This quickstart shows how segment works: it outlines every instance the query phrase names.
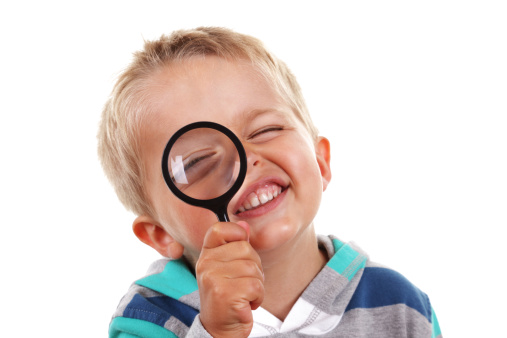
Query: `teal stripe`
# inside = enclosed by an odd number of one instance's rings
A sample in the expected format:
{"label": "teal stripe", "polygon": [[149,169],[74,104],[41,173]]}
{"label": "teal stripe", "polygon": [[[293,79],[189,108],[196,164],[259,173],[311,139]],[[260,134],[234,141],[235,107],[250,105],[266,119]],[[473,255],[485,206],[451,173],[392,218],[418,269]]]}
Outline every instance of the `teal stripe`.
{"label": "teal stripe", "polygon": [[433,309],[433,308],[431,309],[432,313],[432,338],[435,338],[441,335],[441,330],[439,326],[438,320]]}
{"label": "teal stripe", "polygon": [[109,338],[121,338],[144,337],[151,338],[149,337],[172,338],[177,338],[177,335],[170,331],[160,326],[153,323],[137,319],[126,318],[122,317],[117,317],[113,319],[109,328]]}
{"label": "teal stripe", "polygon": [[167,263],[163,271],[157,274],[151,275],[137,281],[136,284],[146,287],[166,295],[174,299],[178,299],[185,295],[187,295],[197,290],[198,288],[196,279],[187,266],[182,260],[172,260]]}
{"label": "teal stripe", "polygon": [[344,243],[336,239],[333,239],[333,243],[335,250],[335,255],[331,258],[327,264],[328,266],[337,272],[350,280],[356,273],[359,269],[364,267],[366,262],[366,258],[350,247],[350,245]]}

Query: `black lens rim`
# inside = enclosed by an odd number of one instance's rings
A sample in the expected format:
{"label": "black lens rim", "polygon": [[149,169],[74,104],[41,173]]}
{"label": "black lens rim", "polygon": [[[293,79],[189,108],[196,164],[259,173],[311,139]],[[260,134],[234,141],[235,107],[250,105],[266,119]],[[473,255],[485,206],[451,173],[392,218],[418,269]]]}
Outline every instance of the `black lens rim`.
{"label": "black lens rim", "polygon": [[[247,166],[247,162],[246,153],[242,144],[238,137],[232,131],[220,124],[208,121],[199,121],[187,125],[178,130],[168,141],[164,150],[162,158],[162,173],[166,184],[173,194],[183,201],[191,205],[206,208],[218,214],[228,207],[227,205],[240,188],[243,183],[246,176]],[[196,199],[185,194],[178,189],[171,179],[168,166],[168,160],[170,151],[176,141],[179,137],[187,132],[199,128],[205,128],[214,129],[223,133],[233,142],[238,152],[240,161],[240,169],[236,181],[227,192],[215,198],[206,200]]]}

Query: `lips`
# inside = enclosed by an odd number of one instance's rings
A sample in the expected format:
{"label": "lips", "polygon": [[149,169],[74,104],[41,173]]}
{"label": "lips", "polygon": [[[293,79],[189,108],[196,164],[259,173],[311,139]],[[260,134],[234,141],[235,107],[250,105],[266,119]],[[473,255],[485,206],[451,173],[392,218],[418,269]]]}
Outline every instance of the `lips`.
{"label": "lips", "polygon": [[270,180],[265,180],[249,187],[242,196],[239,200],[239,204],[236,204],[236,215],[243,213],[248,213],[259,208],[268,204],[273,201],[284,192],[285,188],[282,183],[277,180],[272,179]]}

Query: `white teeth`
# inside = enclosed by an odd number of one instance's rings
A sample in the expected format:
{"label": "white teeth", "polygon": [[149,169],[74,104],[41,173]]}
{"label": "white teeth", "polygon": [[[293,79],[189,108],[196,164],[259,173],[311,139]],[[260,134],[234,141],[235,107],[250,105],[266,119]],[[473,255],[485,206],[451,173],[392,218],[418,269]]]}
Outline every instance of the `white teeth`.
{"label": "white teeth", "polygon": [[277,197],[281,193],[282,189],[280,186],[271,185],[262,188],[248,195],[246,199],[240,207],[239,206],[238,212],[244,212],[246,211],[267,203]]}
{"label": "white teeth", "polygon": [[263,195],[262,193],[259,197],[259,201],[260,199],[261,204],[264,204],[270,200],[267,195],[263,193]]}
{"label": "white teeth", "polygon": [[256,195],[254,196],[250,199],[250,204],[253,206],[251,207],[256,207],[260,205],[260,202],[257,196]]}

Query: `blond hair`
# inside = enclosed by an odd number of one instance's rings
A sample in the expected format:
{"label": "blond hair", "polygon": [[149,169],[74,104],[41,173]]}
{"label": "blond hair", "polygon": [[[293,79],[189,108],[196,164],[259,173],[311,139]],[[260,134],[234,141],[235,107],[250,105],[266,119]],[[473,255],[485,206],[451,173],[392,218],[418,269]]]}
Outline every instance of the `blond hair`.
{"label": "blond hair", "polygon": [[143,214],[154,215],[144,185],[145,171],[141,158],[139,143],[139,127],[143,112],[147,109],[149,101],[144,90],[147,81],[155,72],[171,62],[184,60],[194,56],[212,55],[231,60],[247,60],[271,83],[282,98],[291,108],[307,129],[314,139],[318,136],[318,132],[311,119],[300,89],[295,77],[285,64],[267,51],[260,40],[224,28],[208,27],[201,27],[196,29],[175,31],[170,36],[162,35],[159,40],[145,42],[144,49],[135,53],[133,61],[119,76],[110,96],[104,107],[98,134],[98,153],[106,175],[112,184],[120,200],[126,208],[139,215]]}

